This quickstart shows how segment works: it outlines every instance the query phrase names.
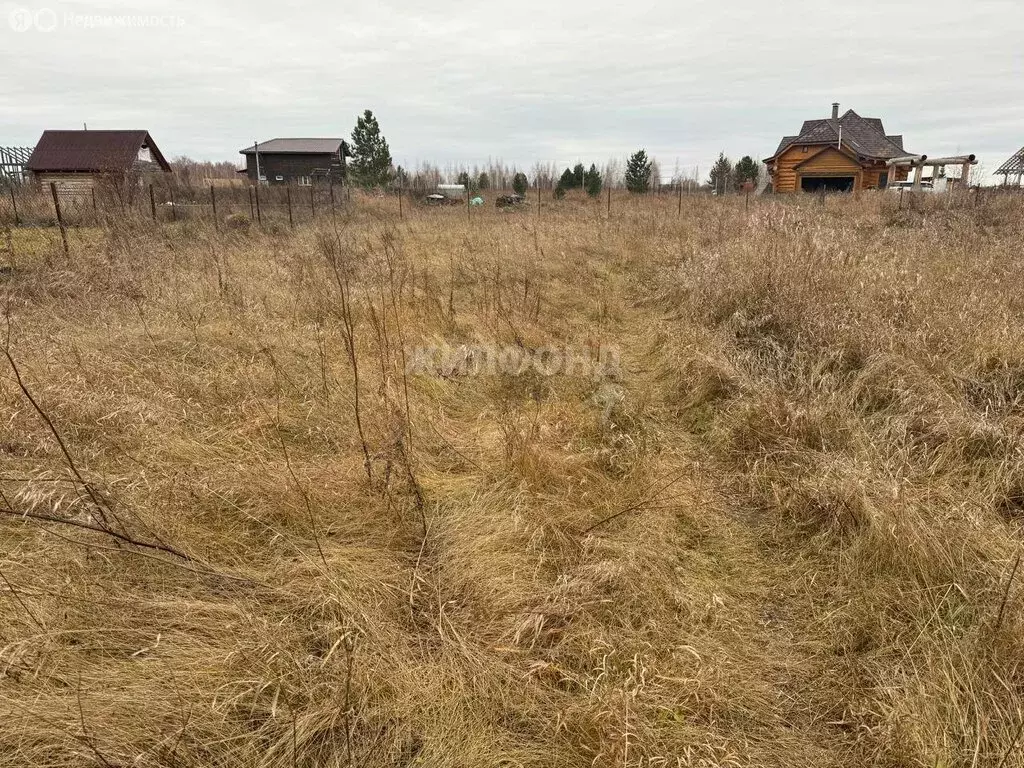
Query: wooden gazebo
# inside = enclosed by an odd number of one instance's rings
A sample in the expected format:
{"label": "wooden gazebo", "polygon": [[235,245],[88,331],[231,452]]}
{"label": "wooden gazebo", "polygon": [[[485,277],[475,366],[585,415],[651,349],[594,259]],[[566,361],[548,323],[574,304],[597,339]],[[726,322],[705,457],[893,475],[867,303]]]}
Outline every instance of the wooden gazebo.
{"label": "wooden gazebo", "polygon": [[1011,177],[1015,177],[1014,186],[1020,186],[1024,175],[1024,148],[1022,148],[1005,162],[1000,168],[995,171],[995,175],[1000,175],[1004,176],[1003,183],[1004,186],[1009,185]]}

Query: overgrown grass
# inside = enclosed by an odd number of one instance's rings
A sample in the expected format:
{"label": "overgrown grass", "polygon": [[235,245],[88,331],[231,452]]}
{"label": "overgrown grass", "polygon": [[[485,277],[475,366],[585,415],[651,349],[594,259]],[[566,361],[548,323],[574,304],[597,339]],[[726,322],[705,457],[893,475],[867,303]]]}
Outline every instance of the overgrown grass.
{"label": "overgrown grass", "polygon": [[[855,199],[713,200],[616,199],[609,219],[602,202],[568,199],[522,210],[394,209],[394,200],[367,198],[313,226],[213,230],[200,222],[72,231],[70,259],[51,230],[15,231],[6,242],[0,285],[7,353],[0,366],[0,766],[1022,766],[1024,623],[1017,571],[1024,506],[1024,345],[1021,334],[1024,200],[1007,195],[953,202],[937,196],[900,211],[893,195]],[[618,375],[408,376],[406,350],[442,340],[533,349],[558,345],[622,351]]]}

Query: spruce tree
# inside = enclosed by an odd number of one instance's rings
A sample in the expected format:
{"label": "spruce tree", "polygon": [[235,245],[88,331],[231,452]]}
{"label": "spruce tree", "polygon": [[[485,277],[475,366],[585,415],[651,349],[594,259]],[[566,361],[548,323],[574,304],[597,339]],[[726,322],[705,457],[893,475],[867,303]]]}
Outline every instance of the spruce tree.
{"label": "spruce tree", "polygon": [[518,172],[514,175],[512,184],[514,193],[520,196],[525,196],[528,188],[528,180],[525,174],[521,172]]}
{"label": "spruce tree", "polygon": [[745,182],[750,180],[756,188],[760,174],[760,168],[757,162],[748,155],[743,157],[737,162],[733,172],[736,190],[740,189]]}
{"label": "spruce tree", "polygon": [[644,149],[640,149],[631,156],[627,162],[625,174],[625,179],[627,190],[633,193],[645,193],[649,191],[652,168],[652,164]]}
{"label": "spruce tree", "polygon": [[381,133],[379,125],[371,110],[367,109],[358,120],[352,135],[352,147],[353,159],[351,165],[351,169],[356,182],[366,187],[385,186],[390,180],[392,158],[387,141]]}
{"label": "spruce tree", "polygon": [[582,163],[578,163],[573,170],[573,188],[583,188],[585,183],[585,169]]}
{"label": "spruce tree", "polygon": [[592,197],[598,197],[601,193],[603,184],[601,175],[595,164],[591,164],[590,168],[584,175],[584,187],[586,194]]}
{"label": "spruce tree", "polygon": [[556,187],[556,193],[561,189],[563,193],[567,190],[572,189],[576,186],[575,181],[575,176],[572,170],[567,168],[561,176]]}
{"label": "spruce tree", "polygon": [[731,190],[733,186],[733,168],[730,160],[729,160],[722,151],[712,167],[709,177],[708,183],[711,188],[719,194],[723,194]]}
{"label": "spruce tree", "polygon": [[489,189],[490,185],[490,180],[488,174],[485,172],[480,172],[477,183],[477,188],[480,190],[485,190]]}

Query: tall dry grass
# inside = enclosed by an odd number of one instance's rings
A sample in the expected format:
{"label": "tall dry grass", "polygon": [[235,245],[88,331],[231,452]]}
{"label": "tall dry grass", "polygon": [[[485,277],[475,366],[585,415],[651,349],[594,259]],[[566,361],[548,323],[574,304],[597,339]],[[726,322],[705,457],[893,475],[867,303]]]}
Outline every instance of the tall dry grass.
{"label": "tall dry grass", "polygon": [[[16,230],[5,238],[10,268],[0,272],[6,338],[0,396],[0,766],[1022,766],[1024,624],[1017,571],[1024,509],[1024,351],[1021,340],[1022,199],[920,200],[908,212],[882,194],[854,200],[739,200],[675,199],[615,200],[610,219],[601,205],[571,199],[523,211],[408,210],[399,222],[391,199],[365,199],[312,227],[220,231],[196,222],[72,231],[70,259],[50,230]],[[561,344],[622,350],[618,376],[407,376],[406,349],[441,341],[537,347]]]}

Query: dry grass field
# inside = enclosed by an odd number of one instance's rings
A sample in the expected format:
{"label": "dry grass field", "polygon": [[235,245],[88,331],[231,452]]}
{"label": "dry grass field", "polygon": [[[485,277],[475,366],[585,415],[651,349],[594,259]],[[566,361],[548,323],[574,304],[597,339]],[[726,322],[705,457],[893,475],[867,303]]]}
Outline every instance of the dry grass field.
{"label": "dry grass field", "polygon": [[[1017,574],[1024,516],[1024,199],[997,195],[948,204],[938,197],[899,212],[892,194],[857,199],[801,200],[684,199],[616,199],[610,219],[601,205],[570,199],[515,211],[407,208],[400,221],[392,198],[357,199],[333,222],[232,230],[191,222],[72,230],[66,258],[56,229],[15,229],[0,248],[0,658],[0,766],[638,767],[1024,767],[1024,573]],[[415,370],[417,346],[495,344],[516,352],[561,346],[618,358],[618,365],[558,371]]]}

